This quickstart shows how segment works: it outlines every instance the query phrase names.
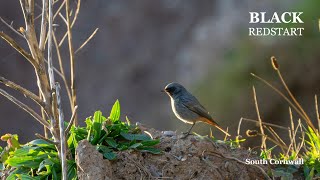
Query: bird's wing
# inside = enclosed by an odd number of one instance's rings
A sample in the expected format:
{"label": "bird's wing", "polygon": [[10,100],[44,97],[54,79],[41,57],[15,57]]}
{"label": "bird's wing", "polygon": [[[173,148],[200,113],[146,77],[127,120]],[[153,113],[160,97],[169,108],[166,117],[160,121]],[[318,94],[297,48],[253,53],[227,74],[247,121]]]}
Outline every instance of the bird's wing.
{"label": "bird's wing", "polygon": [[182,103],[185,105],[183,106],[185,106],[190,110],[194,112],[200,116],[208,119],[212,121],[213,121],[213,119],[209,114],[207,110],[199,103],[191,103],[186,101]]}

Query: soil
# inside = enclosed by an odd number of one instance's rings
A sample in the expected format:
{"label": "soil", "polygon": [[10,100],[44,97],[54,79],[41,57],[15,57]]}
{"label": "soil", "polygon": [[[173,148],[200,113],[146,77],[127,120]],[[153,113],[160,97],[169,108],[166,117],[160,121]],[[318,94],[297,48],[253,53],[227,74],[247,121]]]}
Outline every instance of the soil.
{"label": "soil", "polygon": [[148,129],[148,132],[155,138],[160,138],[160,143],[156,147],[164,151],[159,155],[136,151],[126,151],[118,152],[116,160],[110,161],[103,158],[102,154],[96,151],[94,146],[93,146],[85,140],[81,141],[76,151],[76,158],[78,166],[78,174],[80,180],[86,180],[93,179],[97,180],[112,179],[121,179],[125,180],[144,179],[208,179],[268,179],[266,172],[268,167],[260,165],[251,165],[245,164],[245,158],[258,159],[258,157],[249,153],[246,149],[232,148],[224,143],[213,142],[207,138],[202,138],[191,134],[187,138],[183,139],[172,131],[161,132],[153,129]]}

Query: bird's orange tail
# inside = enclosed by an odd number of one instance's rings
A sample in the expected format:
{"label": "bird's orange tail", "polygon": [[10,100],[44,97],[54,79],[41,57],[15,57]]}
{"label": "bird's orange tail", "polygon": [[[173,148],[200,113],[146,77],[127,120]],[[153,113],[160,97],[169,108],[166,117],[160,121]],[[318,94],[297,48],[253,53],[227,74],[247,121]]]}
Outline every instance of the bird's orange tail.
{"label": "bird's orange tail", "polygon": [[228,136],[231,136],[229,133],[224,130],[215,122],[211,120],[204,118],[201,119],[201,120],[206,123],[211,125],[215,127]]}

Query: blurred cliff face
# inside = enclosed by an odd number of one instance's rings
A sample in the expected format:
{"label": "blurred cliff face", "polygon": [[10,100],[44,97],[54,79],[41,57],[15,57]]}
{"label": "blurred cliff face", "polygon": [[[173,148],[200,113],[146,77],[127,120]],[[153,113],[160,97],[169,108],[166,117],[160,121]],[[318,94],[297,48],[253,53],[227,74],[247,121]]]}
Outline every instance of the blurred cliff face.
{"label": "blurred cliff face", "polygon": [[[176,120],[171,110],[168,97],[159,91],[169,82],[178,81],[183,84],[199,98],[222,126],[230,126],[234,131],[241,116],[255,118],[251,92],[251,86],[256,83],[250,77],[249,72],[260,72],[268,77],[275,79],[271,71],[266,70],[269,66],[269,56],[274,55],[286,62],[289,83],[293,85],[294,91],[301,97],[307,94],[305,107],[313,106],[311,98],[317,89],[311,90],[319,80],[319,76],[314,69],[319,64],[316,60],[319,54],[315,51],[317,42],[311,40],[306,37],[298,39],[280,39],[264,40],[248,37],[247,33],[248,23],[248,11],[255,10],[275,11],[293,7],[292,2],[275,2],[264,3],[253,1],[199,1],[195,0],[189,1],[175,0],[153,1],[144,0],[136,1],[126,1],[110,0],[108,1],[83,1],[78,19],[73,32],[75,48],[83,42],[95,28],[99,28],[98,33],[87,46],[76,55],[76,84],[78,92],[79,116],[80,122],[97,110],[102,110],[106,115],[116,99],[120,100],[123,118],[126,114],[134,122],[140,122],[159,129],[185,130],[187,126]],[[4,42],[0,40],[0,74],[13,81],[37,92],[33,69],[23,58]],[[0,97],[0,115],[1,119],[0,134],[9,133],[25,134],[24,140],[33,138],[32,134],[42,129],[32,118],[3,97]],[[9,22],[13,21],[16,28],[23,26],[22,17],[18,2],[6,2],[6,6],[0,6],[0,16]],[[275,115],[274,110],[287,108],[284,102],[277,98],[273,101],[267,101],[273,94],[262,91],[261,95],[266,120],[285,116],[280,113]],[[315,73],[307,81],[299,80],[300,76],[291,69],[300,71],[302,66],[305,71]],[[26,47],[25,41],[15,35],[1,23],[0,28],[16,38]],[[302,54],[297,52],[296,48],[302,48],[309,61],[301,62]],[[66,118],[70,117],[70,113],[66,95],[64,99]],[[57,19],[57,32],[64,31],[64,23]],[[67,46],[64,45],[63,53],[67,53]],[[24,100],[24,96],[17,96]],[[2,87],[10,92],[12,90]],[[57,34],[60,39],[62,34]],[[66,63],[66,71],[69,63]]]}

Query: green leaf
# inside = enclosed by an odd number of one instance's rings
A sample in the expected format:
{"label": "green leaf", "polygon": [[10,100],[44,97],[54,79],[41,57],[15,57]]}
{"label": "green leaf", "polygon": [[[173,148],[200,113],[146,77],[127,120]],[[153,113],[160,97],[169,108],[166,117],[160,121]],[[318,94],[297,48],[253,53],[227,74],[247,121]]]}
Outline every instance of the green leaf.
{"label": "green leaf", "polygon": [[11,174],[5,179],[8,180],[16,180],[16,174]]}
{"label": "green leaf", "polygon": [[90,129],[92,125],[92,123],[91,116],[87,118],[86,119],[85,121],[87,129]]}
{"label": "green leaf", "polygon": [[86,124],[86,128],[88,132],[87,139],[89,142],[91,139],[91,134],[93,130],[92,126],[93,122],[91,121],[91,117],[89,117],[85,120]]}
{"label": "green leaf", "polygon": [[149,147],[142,147],[140,148],[141,147],[137,148],[142,152],[148,152],[154,154],[160,154],[162,151],[160,149]]}
{"label": "green leaf", "polygon": [[12,157],[6,160],[6,164],[9,164],[10,166],[17,167],[26,167],[34,169],[38,168],[38,167],[42,160],[35,157],[29,156],[19,157],[13,156],[15,157]]}
{"label": "green leaf", "polygon": [[103,131],[102,130],[102,126],[103,122],[107,119],[106,118],[102,116],[102,112],[100,111],[96,111],[93,118],[94,120],[92,127],[93,131],[93,138],[91,142],[94,145],[96,145],[101,137],[102,136],[103,136],[105,132]]}
{"label": "green leaf", "polygon": [[119,100],[116,100],[116,101],[113,106],[111,110],[109,118],[110,118],[112,122],[114,122],[119,121],[120,117],[120,105]]}
{"label": "green leaf", "polygon": [[148,141],[152,140],[148,135],[142,134],[133,134],[122,132],[120,132],[120,135],[126,139],[131,141],[135,140]]}
{"label": "green leaf", "polygon": [[121,145],[120,143],[117,149],[120,151],[123,151],[128,149],[128,145],[123,143]]}
{"label": "green leaf", "polygon": [[4,170],[4,166],[3,163],[0,163],[0,172]]}
{"label": "green leaf", "polygon": [[96,111],[94,114],[93,118],[93,122],[95,122],[102,123],[104,119],[102,115],[102,112],[100,111]]}
{"label": "green leaf", "polygon": [[117,148],[118,144],[114,139],[115,138],[109,137],[108,137],[104,140],[108,143],[107,144],[114,148]]}
{"label": "green leaf", "polygon": [[37,171],[39,172],[48,165],[51,166],[55,163],[53,162],[49,159],[46,159],[42,161],[39,165],[39,167]]}
{"label": "green leaf", "polygon": [[32,141],[26,144],[28,145],[32,145],[40,147],[53,147],[54,149],[54,145],[49,143],[49,142],[46,141],[42,139],[37,139]]}
{"label": "green leaf", "polygon": [[76,165],[75,161],[71,160],[69,161],[68,162],[67,176],[68,178],[66,179],[70,180],[77,179],[77,172]]}
{"label": "green leaf", "polygon": [[154,140],[143,141],[141,142],[143,146],[153,146],[157,144],[159,144],[160,140],[158,139]]}
{"label": "green leaf", "polygon": [[17,157],[21,156],[25,156],[29,155],[30,150],[34,148],[28,146],[24,146],[23,148],[18,149],[12,153],[12,156],[19,156]]}
{"label": "green leaf", "polygon": [[103,155],[106,159],[111,160],[112,160],[116,159],[117,155],[113,152],[107,152],[109,153],[104,153]]}
{"label": "green leaf", "polygon": [[61,177],[58,178],[58,176],[55,168],[52,168],[52,179],[54,180],[61,179]]}
{"label": "green leaf", "polygon": [[28,175],[24,174],[17,174],[17,176],[19,179],[28,180],[34,180],[34,178]]}
{"label": "green leaf", "polygon": [[310,173],[306,175],[308,176],[305,176],[307,180],[310,180],[308,179],[312,180],[314,176],[314,167],[312,167],[312,169],[308,172]]}
{"label": "green leaf", "polygon": [[96,145],[100,138],[101,132],[101,130],[102,124],[98,122],[94,122],[93,125],[93,138],[90,142],[92,143],[90,144]]}
{"label": "green leaf", "polygon": [[102,145],[98,145],[97,147],[98,151],[102,152],[103,153],[107,153],[112,151],[109,147]]}
{"label": "green leaf", "polygon": [[142,143],[136,143],[128,147],[130,149],[134,149],[140,146],[142,146]]}

